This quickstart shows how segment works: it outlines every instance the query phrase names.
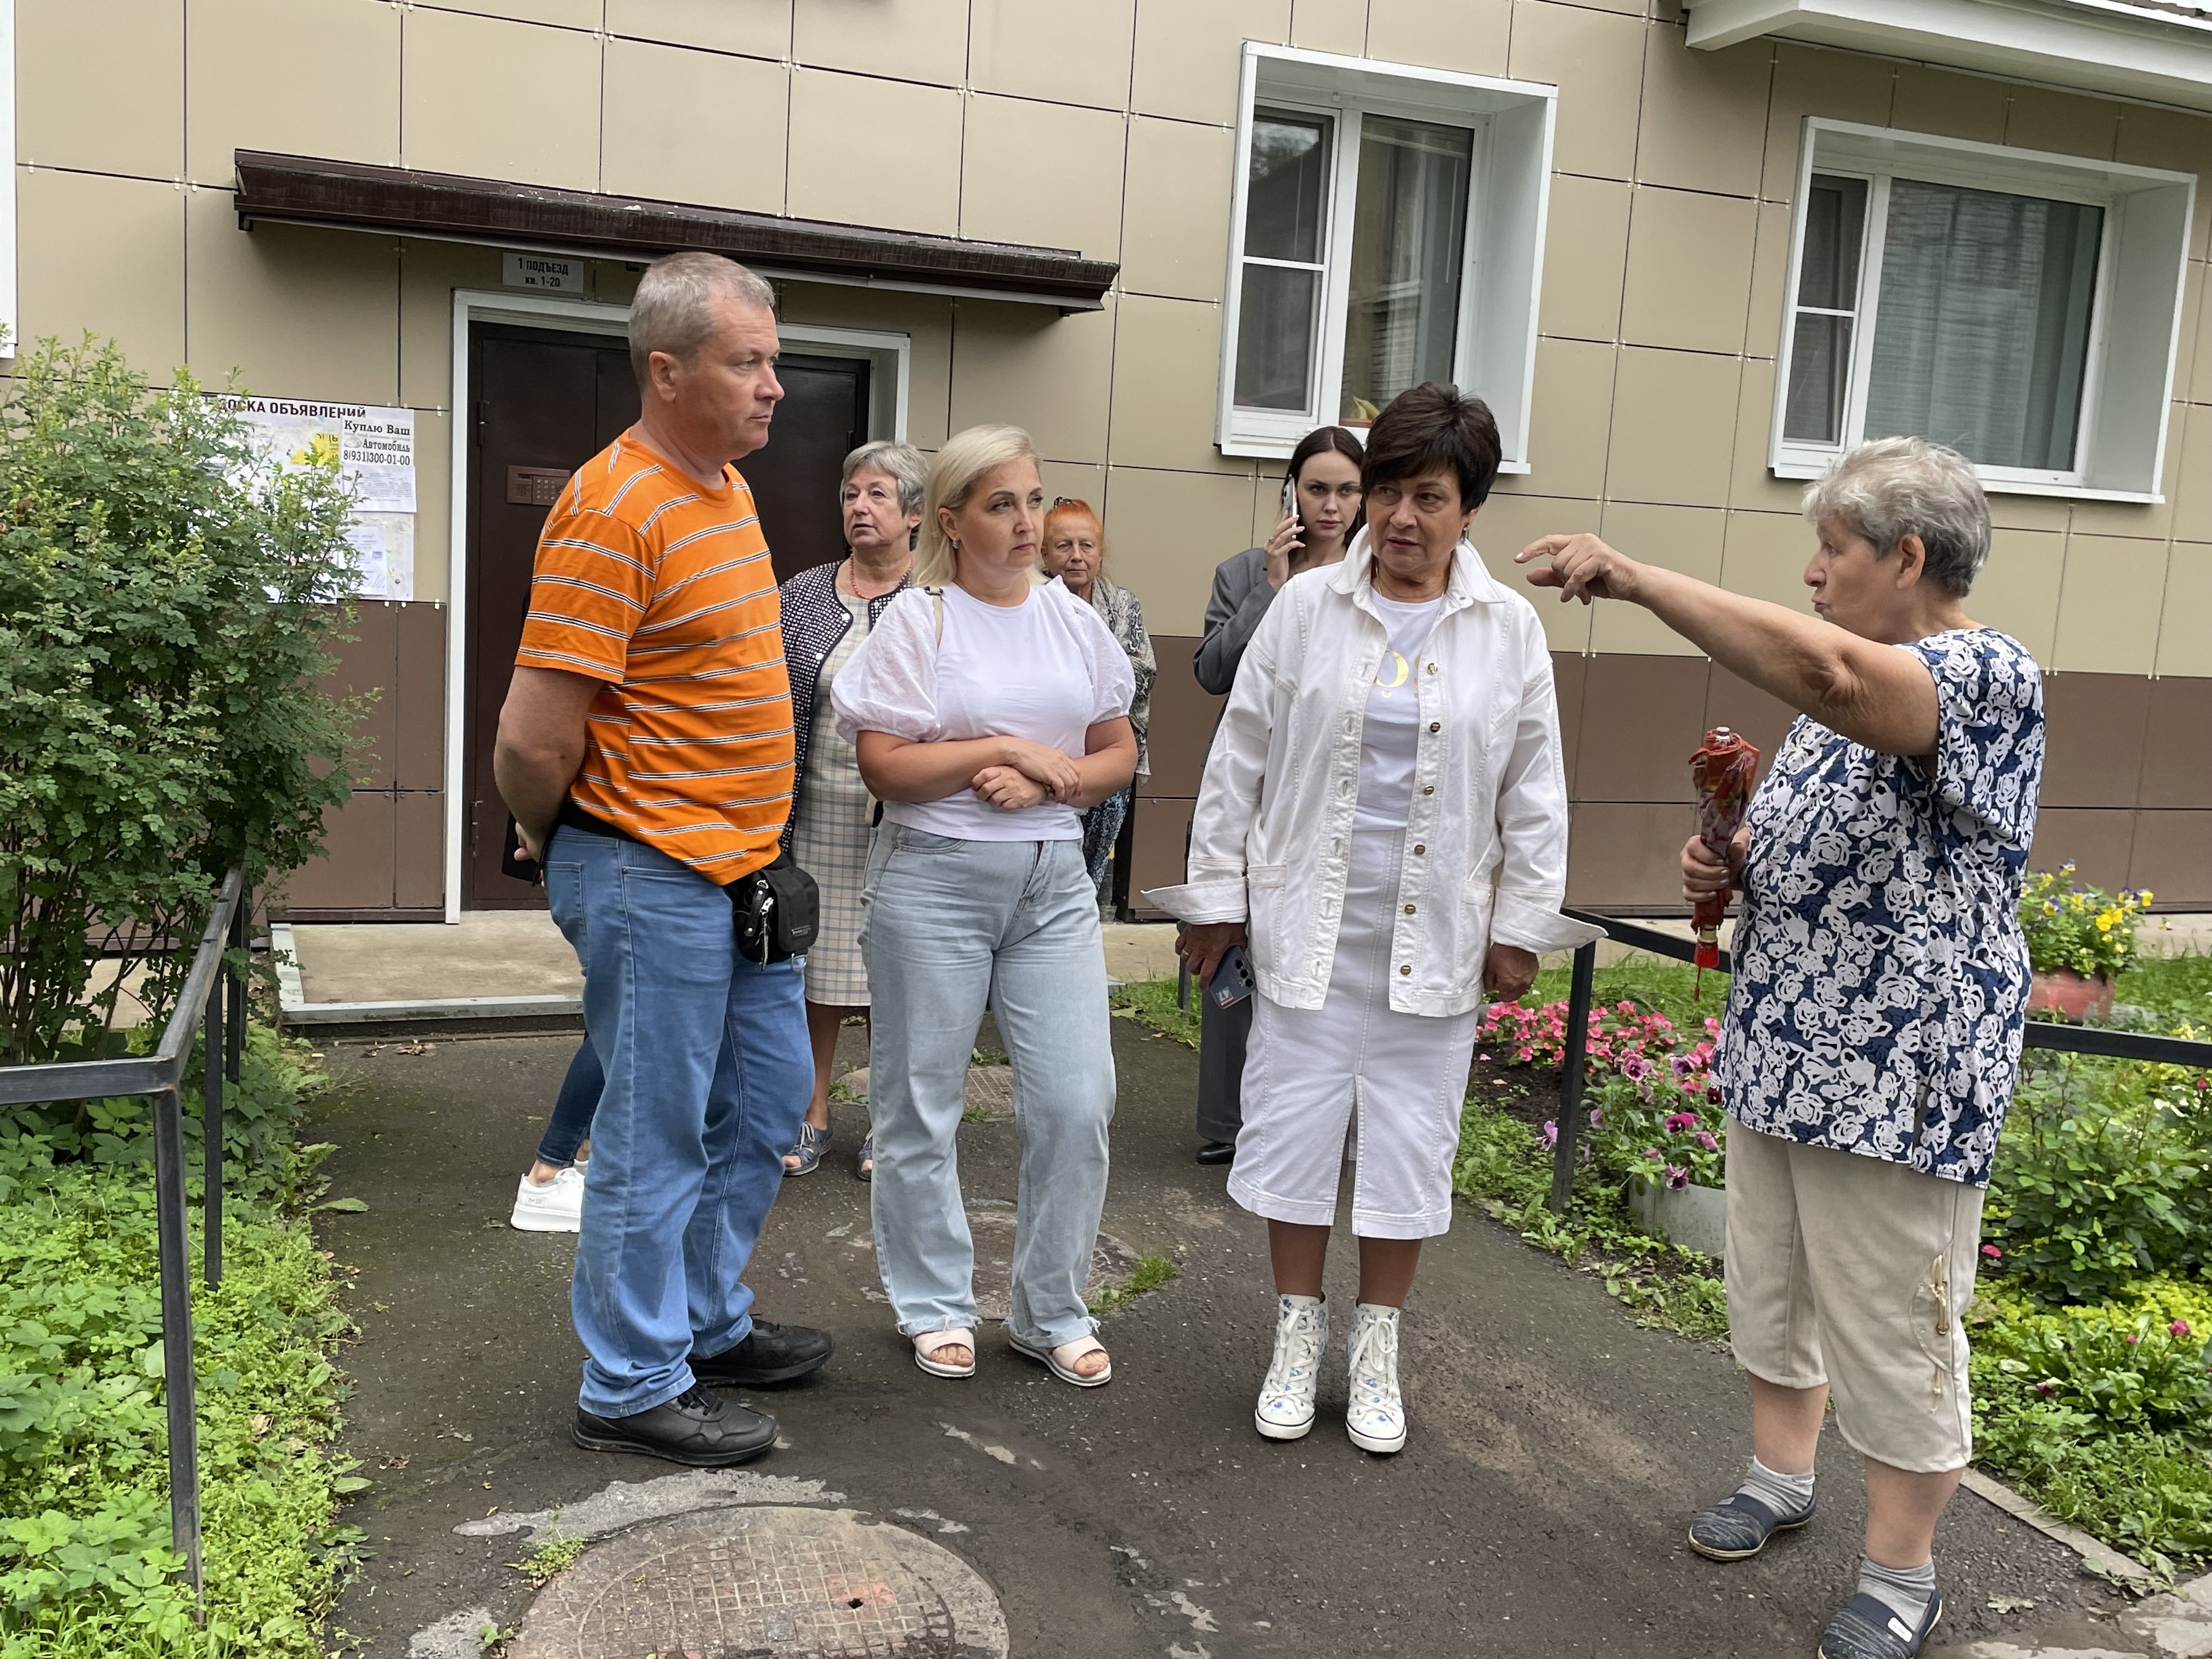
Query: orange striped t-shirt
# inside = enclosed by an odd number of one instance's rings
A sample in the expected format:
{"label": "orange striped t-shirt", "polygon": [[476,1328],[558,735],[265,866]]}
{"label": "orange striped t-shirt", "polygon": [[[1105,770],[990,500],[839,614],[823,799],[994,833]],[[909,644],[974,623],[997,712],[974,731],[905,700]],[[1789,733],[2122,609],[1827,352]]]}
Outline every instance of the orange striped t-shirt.
{"label": "orange striped t-shirt", "polygon": [[517,665],[577,673],[605,682],[587,710],[586,752],[569,794],[586,811],[725,884],[773,861],[793,788],[793,725],[775,574],[750,488],[732,466],[720,489],[707,489],[640,441],[633,428],[587,463],[570,479],[542,531]]}

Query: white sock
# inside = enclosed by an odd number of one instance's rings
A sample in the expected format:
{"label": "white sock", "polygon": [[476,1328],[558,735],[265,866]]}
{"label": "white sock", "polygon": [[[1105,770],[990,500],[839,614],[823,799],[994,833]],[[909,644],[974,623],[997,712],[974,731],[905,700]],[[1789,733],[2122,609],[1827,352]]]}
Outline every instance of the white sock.
{"label": "white sock", "polygon": [[1771,1470],[1754,1455],[1739,1492],[1761,1502],[1784,1521],[1801,1516],[1813,1505],[1816,1477],[1814,1474],[1790,1474]]}

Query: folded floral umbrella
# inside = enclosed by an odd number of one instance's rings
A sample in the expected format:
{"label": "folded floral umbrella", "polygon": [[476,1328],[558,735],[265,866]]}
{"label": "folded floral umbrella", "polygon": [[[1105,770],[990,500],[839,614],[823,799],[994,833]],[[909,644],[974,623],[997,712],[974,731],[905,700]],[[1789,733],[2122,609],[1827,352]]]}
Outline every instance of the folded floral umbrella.
{"label": "folded floral umbrella", "polygon": [[[1704,844],[1726,866],[1732,838],[1741,826],[1756,779],[1759,757],[1758,750],[1727,726],[1717,726],[1707,732],[1703,745],[1692,756],[1690,766],[1697,793],[1698,833]],[[1726,887],[1698,902],[1692,916],[1696,932],[1695,963],[1698,972],[1692,998],[1701,998],[1702,971],[1719,965],[1717,934],[1734,891]]]}

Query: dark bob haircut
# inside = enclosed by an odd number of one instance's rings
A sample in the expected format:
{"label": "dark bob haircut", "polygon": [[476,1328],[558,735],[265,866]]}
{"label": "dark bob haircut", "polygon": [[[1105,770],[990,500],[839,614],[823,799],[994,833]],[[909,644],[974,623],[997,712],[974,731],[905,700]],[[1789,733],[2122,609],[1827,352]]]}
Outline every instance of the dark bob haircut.
{"label": "dark bob haircut", "polygon": [[1486,500],[1499,469],[1502,443],[1492,412],[1480,398],[1463,395],[1452,386],[1431,380],[1400,393],[1376,418],[1370,431],[1363,465],[1362,489],[1370,492],[1379,484],[1397,482],[1441,469],[1456,473],[1462,511],[1478,507]]}
{"label": "dark bob haircut", "polygon": [[1305,464],[1317,454],[1332,452],[1344,456],[1358,465],[1364,466],[1364,453],[1358,435],[1340,426],[1330,425],[1315,428],[1303,439],[1291,454],[1285,473],[1285,480],[1295,485]]}

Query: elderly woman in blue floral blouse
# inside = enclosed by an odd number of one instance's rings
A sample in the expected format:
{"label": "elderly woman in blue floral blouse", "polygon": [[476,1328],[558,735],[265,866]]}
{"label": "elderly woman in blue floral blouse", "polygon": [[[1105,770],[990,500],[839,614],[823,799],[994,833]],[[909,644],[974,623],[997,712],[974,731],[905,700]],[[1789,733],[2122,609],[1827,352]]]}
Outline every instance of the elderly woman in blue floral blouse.
{"label": "elderly woman in blue floral blouse", "polygon": [[1814,1516],[1815,1444],[1832,1394],[1840,1435],[1865,1458],[1868,1522],[1857,1590],[1822,1634],[1823,1659],[1907,1659],[1921,1652],[1943,1610],[1931,1555],[1934,1529],[1972,1454],[1964,1312],[1972,1296],[1982,1200],[2021,1050],[2030,968],[2016,911],[2045,756],[2040,670],[2021,642],[1969,619],[1963,604],[1990,548],[1988,506],[1970,465],[1953,450],[1907,436],[1871,441],[1844,457],[1805,494],[1819,544],[1804,574],[1819,620],[1630,560],[1591,536],[1543,538],[1520,556],[1551,558],[1531,579],[1571,597],[1640,604],[1722,665],[1802,711],[1776,755],[1725,865],[1693,836],[1682,854],[1686,899],[1740,884],[1744,897],[1716,1071],[1729,1114],[1726,1272],[1733,1350],[1751,1380],[1753,1458],[1740,1490],[1692,1519],[1689,1544],[1713,1559],[1741,1560]]}

